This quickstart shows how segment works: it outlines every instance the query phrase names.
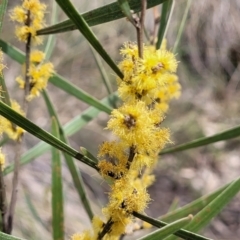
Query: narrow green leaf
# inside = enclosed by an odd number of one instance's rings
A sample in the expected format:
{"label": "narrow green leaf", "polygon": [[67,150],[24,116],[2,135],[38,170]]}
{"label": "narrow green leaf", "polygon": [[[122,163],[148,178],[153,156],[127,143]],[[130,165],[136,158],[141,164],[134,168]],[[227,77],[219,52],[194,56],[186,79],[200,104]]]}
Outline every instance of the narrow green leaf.
{"label": "narrow green leaf", "polygon": [[23,191],[26,203],[33,217],[36,221],[37,222],[41,225],[42,225],[44,229],[47,229],[47,227],[45,223],[41,218],[39,215],[38,211],[37,210],[32,202],[31,197],[30,198],[28,190],[26,186],[23,186]]}
{"label": "narrow green leaf", "polygon": [[[52,54],[56,41],[56,37],[53,35],[49,35],[47,39],[47,43],[46,43],[44,52],[45,54],[45,60],[48,60]],[[51,23],[52,25],[56,23],[57,21],[58,11],[58,7],[55,1],[52,1],[52,5],[51,18]]]}
{"label": "narrow green leaf", "polygon": [[[170,213],[176,210],[177,209],[178,209],[179,202],[179,198],[177,197],[175,197],[172,202],[168,210],[168,213]],[[187,216],[187,214],[183,215],[186,216]],[[178,219],[180,219],[179,217]]]}
{"label": "narrow green leaf", "polygon": [[110,81],[109,80],[108,76],[102,63],[99,57],[93,49],[91,48],[92,53],[94,57],[96,63],[100,73],[101,74],[104,85],[106,87],[108,94],[111,94],[113,92]]}
{"label": "narrow green leaf", "polygon": [[52,84],[70,94],[78,99],[79,99],[88,104],[91,106],[93,106],[102,111],[108,113],[106,114],[110,114],[112,110],[113,109],[103,104],[98,100],[79,88],[73,84],[69,82],[59,75],[57,74],[56,74],[49,79],[49,80]]}
{"label": "narrow green leaf", "polygon": [[[184,239],[191,240],[212,240],[210,239],[199,235],[183,229],[181,229],[176,232],[173,234]],[[136,212],[133,212],[133,216],[134,216],[146,222],[150,223],[150,224],[159,228],[161,228],[167,226],[168,224],[164,222],[154,219]]]}
{"label": "narrow green leaf", "polygon": [[[95,107],[102,111],[106,112],[106,113],[110,114],[112,110],[110,107],[103,104],[98,100],[87,93],[73,84],[66,80],[58,74],[54,74],[49,80],[52,84],[66,92],[75,97],[90,105]],[[10,57],[22,65],[25,61],[25,56],[23,52],[9,44],[4,41],[0,39],[0,47],[2,47],[3,52],[4,52]]]}
{"label": "narrow green leaf", "polygon": [[[97,116],[100,112],[99,110],[93,107],[89,107],[89,108],[84,111],[84,112],[67,123],[64,127],[64,131],[67,136],[71,136],[72,135],[78,131]],[[37,145],[30,149],[25,153],[23,155],[21,158],[20,163],[22,165],[24,165],[32,161],[37,157],[50,150],[50,146],[46,143],[45,142],[41,142],[37,144]],[[4,171],[4,175],[5,175],[12,172],[14,168],[13,164],[8,165],[10,166],[5,167]],[[107,105],[110,105],[110,98],[114,97],[117,98],[114,94],[103,99],[102,102],[103,103]]]}
{"label": "narrow green leaf", "polygon": [[[207,225],[208,225],[211,220],[219,213],[220,213],[224,206],[226,206],[232,199],[240,190],[240,178],[239,177],[238,179],[229,184],[227,188],[222,191],[224,192],[221,193],[212,201],[206,206],[197,214],[194,217],[191,223],[190,223],[184,228],[188,230],[188,231],[197,232],[202,229]],[[171,236],[166,239],[168,240],[176,240],[175,236]]]}
{"label": "narrow green leaf", "polygon": [[235,138],[240,136],[240,126],[238,126],[233,128],[232,128],[223,132],[221,132],[212,136],[208,137],[205,137],[194,140],[188,143],[182,144],[175,147],[169,148],[164,150],[160,153],[161,155],[164,154],[176,152],[185,150],[202,146],[225,140]]}
{"label": "narrow green leaf", "polygon": [[[2,101],[8,105],[10,106],[11,105],[8,90],[6,86],[3,73],[0,73],[0,84],[1,88],[0,95],[0,101]],[[2,0],[0,3],[0,34],[1,34],[3,23],[4,16],[7,8],[8,0]]]}
{"label": "narrow green leaf", "polygon": [[6,118],[10,121],[19,126],[38,138],[53,146],[62,151],[63,151],[93,168],[97,169],[97,168],[94,162],[90,159],[85,156],[84,156],[72,148],[55,137],[49,133],[39,127],[18,113],[13,110],[8,106],[2,102],[0,100],[0,115],[1,115]]}
{"label": "narrow green leaf", "polygon": [[163,239],[167,237],[172,234],[173,234],[179,230],[192,220],[192,216],[191,215],[188,217],[186,217],[178,220],[161,228],[161,229],[155,231],[139,239],[140,240],[156,240]]}
{"label": "narrow green leaf", "polygon": [[[53,147],[52,150],[52,202],[52,219],[53,239],[60,240],[64,240],[64,212],[63,193],[62,178],[62,174],[61,163],[60,154],[59,150]],[[52,134],[57,138],[59,138],[59,131],[58,125],[56,120],[53,116],[52,119]]]}
{"label": "narrow green leaf", "polygon": [[[0,101],[1,101],[8,105],[9,106],[11,106],[11,102],[7,87],[5,83],[5,81],[3,73],[0,73]],[[15,124],[11,123],[13,129],[17,128],[16,127]]]}
{"label": "narrow green leaf", "polygon": [[21,64],[24,64],[25,60],[25,56],[23,52],[17,48],[1,39],[0,40],[0,47],[3,52],[16,61]]}
{"label": "narrow green leaf", "polygon": [[221,193],[230,185],[230,183],[220,188],[212,193],[201,197],[184,206],[166,214],[158,218],[161,220],[167,222],[171,222],[176,221],[176,220],[181,218],[190,214],[194,214],[198,212],[202,209],[218,196]]}
{"label": "narrow green leaf", "polygon": [[[77,168],[77,167],[72,157],[67,154],[64,154],[65,160],[72,177],[74,184],[74,185],[86,211],[91,221],[93,217],[93,213],[85,191],[83,180],[80,172]],[[63,129],[58,118],[57,114],[49,97],[46,91],[44,89],[43,94],[43,96],[49,111],[50,116],[55,118],[57,122],[60,136],[60,138],[64,143],[68,144],[68,142]],[[94,161],[95,161],[95,157],[91,154],[92,155],[87,155],[87,157],[91,156]],[[82,155],[86,156],[85,154]]]}
{"label": "narrow green leaf", "polygon": [[8,0],[1,0],[0,5],[0,34],[2,30],[4,16],[7,8]]}
{"label": "narrow green leaf", "polygon": [[77,27],[77,28],[83,35],[104,60],[120,78],[124,78],[122,73],[115,63],[107,53],[102,46],[95,35],[89,27],[85,20],[84,19],[78,12],[74,7],[69,0],[56,0],[56,1],[65,13],[72,21]]}
{"label": "narrow green leaf", "polygon": [[0,239],[3,240],[27,240],[25,239],[20,238],[10,235],[6,234],[2,232],[0,232]]}
{"label": "narrow green leaf", "polygon": [[165,2],[164,2],[162,6],[161,19],[158,33],[158,37],[156,45],[156,49],[159,49],[161,46],[161,44],[166,34],[169,24],[172,14],[174,7],[175,1],[173,0],[169,0]]}
{"label": "narrow green leaf", "polygon": [[2,101],[9,106],[11,106],[10,98],[9,95],[8,90],[5,83],[4,76],[3,74],[0,74],[0,87],[1,85],[0,94],[0,101]]}
{"label": "narrow green leaf", "polygon": [[[82,14],[82,16],[85,20],[89,26],[93,26],[112,21],[125,17],[120,7],[119,6],[118,2],[114,2],[109,4],[93,10]],[[53,26],[48,27],[40,30],[36,33],[39,35],[47,34],[51,34],[63,32],[70,31],[77,29],[76,25],[70,20],[66,20]],[[132,11],[133,9],[134,13],[136,13],[141,11],[141,5],[138,0],[129,0],[129,4]],[[147,0],[147,8],[150,8],[160,4],[168,0]]]}
{"label": "narrow green leaf", "polygon": [[187,4],[184,12],[183,17],[180,24],[178,32],[174,45],[173,49],[173,53],[176,53],[181,39],[181,37],[183,33],[184,28],[186,23],[186,21],[188,14],[192,1],[193,0],[187,0]]}
{"label": "narrow green leaf", "polygon": [[238,178],[238,179],[234,181],[220,194],[197,214],[194,217],[191,223],[189,223],[186,227],[186,229],[191,231],[196,232],[200,230],[206,226],[217,214],[221,212],[221,211],[235,196],[240,190],[240,178]]}

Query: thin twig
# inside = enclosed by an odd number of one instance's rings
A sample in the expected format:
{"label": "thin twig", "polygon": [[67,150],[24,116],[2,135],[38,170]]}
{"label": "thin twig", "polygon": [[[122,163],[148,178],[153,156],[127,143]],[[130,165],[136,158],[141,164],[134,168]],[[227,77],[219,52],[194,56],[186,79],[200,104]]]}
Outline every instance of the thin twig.
{"label": "thin twig", "polygon": [[[15,148],[14,171],[12,183],[12,191],[10,203],[7,215],[7,233],[10,234],[12,230],[13,226],[13,222],[16,203],[17,201],[18,185],[19,177],[20,161],[21,153],[23,138],[24,134],[17,139],[17,142]],[[27,117],[28,104],[27,97],[30,91],[31,86],[30,85],[30,78],[29,74],[30,62],[31,44],[31,41],[32,37],[30,32],[27,38],[25,54],[26,54],[26,60],[25,65],[26,63],[25,80],[25,84],[24,88],[25,92],[24,93],[23,106],[23,110]],[[25,25],[29,27],[31,23],[30,12],[31,11],[28,11],[26,20]]]}
{"label": "thin twig", "polygon": [[[25,113],[27,113],[28,103],[27,99],[26,99],[30,91],[31,86],[30,85],[30,78],[29,74],[30,62],[31,44],[31,38],[32,40],[31,33],[29,33],[27,38],[26,47],[26,60],[25,65],[26,63],[25,80],[25,85],[24,89],[25,91],[24,96],[23,109]],[[31,22],[30,15],[30,11],[28,11],[27,15],[26,26],[30,26],[30,20]]]}
{"label": "thin twig", "polygon": [[18,186],[19,173],[20,163],[21,150],[22,146],[22,141],[21,143],[22,138],[21,136],[21,140],[17,140],[15,153],[15,157],[14,162],[15,162],[14,167],[14,173],[12,183],[12,191],[10,203],[7,216],[7,226],[6,233],[10,234],[12,230],[13,226],[14,213],[17,200]]}
{"label": "thin twig", "polygon": [[111,218],[110,218],[106,224],[104,225],[103,229],[98,235],[98,236],[97,240],[102,240],[105,235],[111,231],[111,228],[114,222],[113,222]]}
{"label": "thin twig", "polygon": [[138,47],[139,58],[143,58],[143,34],[144,24],[145,16],[147,5],[147,1],[145,0],[141,0],[141,14],[139,22],[139,24],[136,24],[137,35],[137,39]]}
{"label": "thin twig", "polygon": [[6,233],[7,226],[6,225],[6,213],[7,209],[6,202],[6,195],[5,184],[3,176],[2,166],[0,163],[0,209],[2,221],[2,227],[1,231]]}

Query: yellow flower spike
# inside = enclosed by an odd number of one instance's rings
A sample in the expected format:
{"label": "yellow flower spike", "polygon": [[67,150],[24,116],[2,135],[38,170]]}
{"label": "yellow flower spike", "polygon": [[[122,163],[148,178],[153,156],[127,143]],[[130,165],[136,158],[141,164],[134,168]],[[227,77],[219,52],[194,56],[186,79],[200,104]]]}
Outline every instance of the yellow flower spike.
{"label": "yellow flower spike", "polygon": [[[102,224],[101,220],[96,227],[93,222],[94,234],[93,239],[97,239],[100,233],[106,233],[103,240],[114,240],[124,233],[127,225],[132,222],[132,212],[143,212],[150,200],[149,195],[146,190],[153,182],[155,178],[152,174],[152,170],[158,159],[158,155],[165,144],[170,142],[169,137],[169,130],[165,128],[161,128],[161,123],[164,118],[163,113],[167,110],[169,101],[173,98],[179,96],[180,88],[176,75],[172,74],[177,69],[177,62],[174,55],[166,50],[166,43],[163,43],[160,50],[156,50],[153,46],[148,47],[144,45],[144,55],[142,60],[138,56],[138,49],[136,44],[127,42],[120,51],[123,58],[119,66],[124,75],[124,80],[117,78],[119,95],[124,102],[121,107],[112,111],[110,119],[107,126],[119,139],[118,141],[103,143],[100,147],[98,157],[100,160],[98,166],[100,174],[110,183],[109,203],[102,211],[107,220],[106,224]],[[110,231],[104,232],[104,226],[110,227]]]}
{"label": "yellow flower spike", "polygon": [[[36,31],[40,29],[45,25],[43,20],[45,11],[46,11],[46,5],[41,3],[37,0],[24,0],[22,4],[22,6],[18,6],[13,9],[10,14],[10,18],[14,21],[17,21],[20,25],[16,27],[16,31],[15,33],[17,37],[20,41],[26,42],[27,39],[30,33],[35,44],[41,44],[42,42],[41,38],[37,36],[36,35]],[[27,22],[28,17],[28,14],[30,18],[29,25]]]}

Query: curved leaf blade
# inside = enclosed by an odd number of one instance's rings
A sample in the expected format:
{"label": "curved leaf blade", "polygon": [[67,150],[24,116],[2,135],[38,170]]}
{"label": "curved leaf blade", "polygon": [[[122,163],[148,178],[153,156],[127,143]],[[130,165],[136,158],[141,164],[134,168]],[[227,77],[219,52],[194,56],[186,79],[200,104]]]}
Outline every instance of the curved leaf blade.
{"label": "curved leaf blade", "polygon": [[165,2],[164,2],[162,6],[161,19],[159,28],[158,33],[158,37],[156,45],[156,49],[159,49],[164,38],[166,34],[167,29],[170,21],[174,6],[174,0],[169,0]]}
{"label": "curved leaf blade", "polygon": [[[71,174],[74,185],[82,203],[90,219],[90,221],[93,217],[93,213],[89,202],[87,196],[84,186],[83,180],[81,174],[82,173],[78,170],[76,165],[72,157],[67,154],[64,153],[64,158],[65,156],[66,163]],[[63,129],[58,118],[57,114],[49,97],[46,91],[44,90],[43,92],[43,96],[49,112],[50,116],[55,118],[57,123],[60,136],[60,138],[64,143],[68,144],[68,142]],[[91,159],[92,155],[89,156],[91,157],[87,156]]]}
{"label": "curved leaf blade", "polygon": [[163,239],[167,237],[172,234],[173,234],[179,230],[192,220],[192,216],[191,215],[188,217],[186,217],[178,220],[172,223],[167,225],[164,227],[149,234],[148,235],[141,238],[138,240],[156,240]]}
{"label": "curved leaf blade", "polygon": [[101,62],[100,58],[95,51],[91,48],[91,51],[92,53],[97,66],[102,78],[104,86],[105,86],[108,93],[109,94],[111,94],[113,92],[111,84],[105,69],[102,62]]}
{"label": "curved leaf blade", "polygon": [[[67,123],[63,128],[66,135],[70,136],[77,132],[89,122],[95,118],[100,112],[99,110],[93,107],[90,107],[87,109],[81,114],[77,116],[72,120]],[[44,142],[40,142],[32,148],[25,153],[23,155],[20,160],[20,165],[24,165],[34,160],[34,158],[41,156],[44,153],[50,150],[51,146]],[[115,96],[116,99],[116,94],[113,94],[103,99],[102,102],[103,103],[107,105],[110,105],[112,100]],[[5,167],[4,171],[4,175],[6,175],[12,172],[14,168],[13,164],[8,165],[10,166]]]}
{"label": "curved leaf blade", "polygon": [[[52,231],[53,239],[64,240],[64,212],[63,195],[62,176],[62,172],[60,154],[59,150],[53,147],[52,148],[52,189],[51,187],[52,193],[52,197],[51,201],[52,205],[52,225],[53,233]],[[52,134],[57,138],[59,138],[59,130],[58,125],[56,120],[53,116],[52,119]]]}
{"label": "curved leaf blade", "polygon": [[60,75],[56,74],[49,79],[49,80],[52,84],[66,92],[80,100],[90,105],[91,106],[93,106],[102,111],[108,114],[110,114],[112,110],[112,108],[103,104],[98,100],[87,93],[62,77]]}
{"label": "curved leaf blade", "polygon": [[24,129],[28,132],[40,139],[62,151],[65,152],[70,155],[88,165],[93,168],[98,169],[97,168],[94,162],[90,159],[75,150],[52,135],[39,127],[18,113],[13,110],[8,106],[2,102],[0,100],[0,115],[1,115],[6,118],[10,121]]}
{"label": "curved leaf blade", "polygon": [[20,238],[10,235],[6,234],[2,232],[0,232],[0,239],[3,240],[27,240],[25,239]]}
{"label": "curved leaf blade", "polygon": [[175,210],[164,215],[159,217],[159,218],[161,221],[170,222],[174,221],[190,214],[194,214],[200,211],[201,210],[212,201],[228,187],[231,183],[230,183],[226,185],[217,190],[212,193],[201,197],[182,207]]}
{"label": "curved leaf blade", "polygon": [[[107,5],[82,14],[82,16],[89,26],[93,26],[105,23],[116,20],[122,18],[126,17],[125,16],[119,6],[118,2],[114,2]],[[77,29],[76,25],[70,20],[66,20],[62,22],[52,26],[42,29],[38,31],[37,32],[38,35],[48,34],[52,34],[70,31]],[[139,2],[139,0],[129,0],[129,4],[131,9],[132,10],[136,13],[141,11],[141,6]],[[168,0],[147,0],[147,8],[150,8],[160,4]]]}
{"label": "curved leaf blade", "polygon": [[[110,114],[112,110],[112,108],[103,104],[98,100],[87,93],[70,82],[64,79],[64,78],[57,74],[54,74],[49,80],[52,84],[66,92],[80,100],[87,103],[88,104],[97,108],[102,111],[107,112],[105,113]],[[22,65],[25,61],[25,56],[22,51],[7,43],[1,39],[0,40],[0,48],[1,46],[3,52],[7,54],[10,57]]]}
{"label": "curved leaf blade", "polygon": [[161,152],[160,155],[165,154],[172,153],[180,151],[188,150],[189,149],[198,147],[214,143],[220,141],[226,140],[238,137],[240,136],[240,126],[238,126],[225,131],[224,131],[209,137],[205,137],[197,139],[187,143],[179,145],[178,146],[166,149]]}
{"label": "curved leaf blade", "polygon": [[187,230],[190,230],[196,232],[200,230],[208,224],[212,218],[214,218],[217,214],[221,212],[221,211],[235,196],[240,190],[240,178],[238,178],[238,179],[234,181],[220,194],[211,202],[197,214],[194,217],[191,223],[189,223],[186,227]]}
{"label": "curved leaf blade", "polygon": [[[181,229],[174,233],[174,235],[180,237],[184,239],[191,240],[212,240],[203,236],[201,236],[195,233],[188,231],[184,229]],[[146,222],[150,223],[150,224],[159,228],[161,228],[167,226],[168,224],[162,221],[157,220],[147,216],[141,214],[136,212],[133,212],[133,216],[134,216]]]}
{"label": "curved leaf blade", "polygon": [[2,0],[0,3],[0,34],[2,30],[3,21],[5,13],[7,8],[8,0]]}
{"label": "curved leaf blade", "polygon": [[179,28],[177,35],[174,45],[173,49],[173,53],[176,53],[177,51],[177,49],[179,45],[183,32],[186,22],[188,14],[192,1],[193,0],[187,0],[187,4],[185,10],[180,24],[178,30]]}
{"label": "curved leaf blade", "polygon": [[[190,223],[184,228],[188,230],[188,231],[197,232],[205,227],[211,220],[213,218],[219,213],[220,213],[224,206],[228,204],[232,199],[240,190],[240,178],[237,179],[230,184],[229,184],[227,188],[220,194],[211,202],[206,206],[197,214],[194,217],[191,223]],[[168,236],[167,240],[174,240],[177,238],[173,235],[169,237]]]}
{"label": "curved leaf blade", "polygon": [[31,199],[31,197],[29,193],[29,190],[26,185],[23,185],[23,191],[26,204],[35,221],[39,223],[44,229],[47,229],[47,225],[46,224],[41,218],[38,212],[38,211],[34,205]]}

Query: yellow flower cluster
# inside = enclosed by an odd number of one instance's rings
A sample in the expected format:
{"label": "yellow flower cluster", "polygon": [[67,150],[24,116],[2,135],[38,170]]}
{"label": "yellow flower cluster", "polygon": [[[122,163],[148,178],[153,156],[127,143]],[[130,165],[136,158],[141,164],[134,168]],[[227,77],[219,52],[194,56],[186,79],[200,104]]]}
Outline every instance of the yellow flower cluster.
{"label": "yellow flower cluster", "polygon": [[119,67],[122,71],[124,75],[124,80],[118,79],[119,87],[119,94],[121,98],[125,101],[136,102],[134,101],[139,100],[144,101],[147,105],[154,104],[154,108],[162,111],[166,112],[169,101],[170,100],[175,97],[176,99],[180,94],[180,90],[181,88],[176,75],[174,73],[177,67],[177,62],[173,54],[166,50],[165,46],[158,50],[157,50],[152,46],[144,46],[143,56],[142,60],[138,58],[138,53],[137,46],[132,43],[126,43],[122,49],[121,48],[121,53],[124,58]]}
{"label": "yellow flower cluster", "polygon": [[37,30],[41,29],[44,25],[44,14],[46,9],[46,5],[39,2],[39,0],[23,0],[22,6],[18,6],[13,9],[10,15],[11,19],[18,22],[20,24],[16,28],[15,34],[20,41],[22,41],[26,42],[29,36],[32,38],[35,44],[39,44],[43,43],[41,37],[37,36],[36,35]]}
{"label": "yellow flower cluster", "polygon": [[[3,127],[4,125],[4,131],[8,136],[10,138],[14,140],[20,140],[21,137],[25,131],[25,130],[13,124],[7,119],[1,116],[0,117],[0,122]],[[22,115],[24,115],[24,113],[21,109],[19,104],[16,101],[12,100],[11,101],[11,108],[17,112]]]}
{"label": "yellow flower cluster", "polygon": [[[40,37],[36,36],[36,32],[44,26],[44,14],[46,9],[46,5],[39,2],[39,0],[23,0],[22,6],[18,6],[13,9],[10,15],[12,20],[16,21],[20,24],[16,28],[16,35],[20,41],[26,42],[30,38],[36,44],[43,43]],[[30,84],[29,95],[25,97],[29,101],[35,97],[39,96],[40,91],[46,88],[48,80],[54,73],[53,66],[51,62],[44,63],[45,54],[40,51],[36,50],[30,52],[29,66],[26,70],[27,74],[30,78]],[[25,87],[25,82],[22,77],[18,76],[16,80],[19,84],[20,89]]]}
{"label": "yellow flower cluster", "polygon": [[137,212],[142,213],[146,207],[150,199],[146,189],[154,180],[154,176],[150,174],[156,162],[160,151],[169,140],[169,130],[160,126],[164,118],[164,112],[166,112],[170,99],[180,96],[180,86],[174,73],[177,67],[177,62],[174,55],[163,48],[156,50],[151,46],[144,46],[144,57],[139,59],[137,45],[132,43],[126,43],[121,50],[123,59],[119,66],[124,75],[123,79],[117,78],[119,94],[123,101],[123,105],[119,108],[112,111],[107,127],[118,137],[118,141],[108,142],[104,142],[100,147],[98,158],[100,159],[98,166],[100,174],[110,183],[109,204],[103,209],[103,213],[108,221],[104,224],[100,230],[93,227],[93,232],[91,235],[89,232],[73,236],[71,240],[105,239],[118,239],[125,231],[126,225],[130,223],[132,219],[132,213]]}
{"label": "yellow flower cluster", "polygon": [[[29,77],[30,75],[30,92],[27,98],[28,101],[32,100],[35,97],[39,96],[40,91],[41,91],[47,87],[48,79],[52,76],[54,71],[53,68],[53,64],[49,62],[43,63],[45,56],[46,55],[42,52],[37,50],[31,52],[30,57],[30,66],[28,72]],[[20,76],[16,78],[16,80],[19,84],[20,89],[25,87],[25,82],[21,76]]]}

